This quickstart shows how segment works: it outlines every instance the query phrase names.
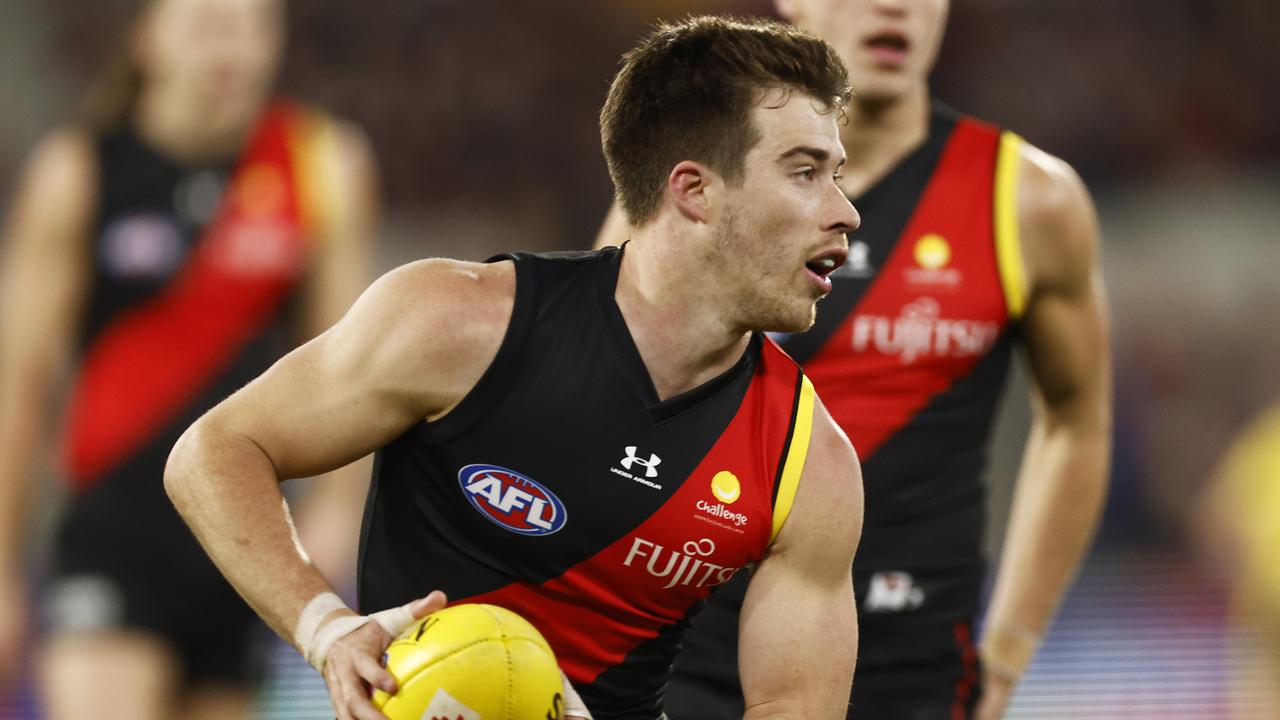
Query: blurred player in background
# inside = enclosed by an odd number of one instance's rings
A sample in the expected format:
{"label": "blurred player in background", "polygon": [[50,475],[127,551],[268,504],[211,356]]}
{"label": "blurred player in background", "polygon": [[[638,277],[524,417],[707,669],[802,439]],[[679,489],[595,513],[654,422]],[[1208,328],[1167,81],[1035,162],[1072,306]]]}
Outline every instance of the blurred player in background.
{"label": "blurred player in background", "polygon": [[[991,125],[960,115],[930,100],[927,77],[940,46],[948,8],[947,0],[778,0],[780,14],[834,44],[849,68],[855,93],[841,139],[850,156],[840,185],[858,208],[863,220],[812,331],[783,339],[783,346],[803,367],[862,457],[866,474],[867,522],[854,574],[863,632],[851,716],[862,720],[997,719],[1034,652],[1093,534],[1105,494],[1111,399],[1106,308],[1098,265],[1098,234],[1092,202],[1070,166]],[[985,498],[982,480],[992,421],[1016,345],[1026,350],[1035,387],[1034,418],[980,652],[971,643],[984,579],[982,548]],[[695,622],[669,695],[673,718],[738,718],[743,703],[736,686],[734,637],[742,588],[728,585]],[[615,209],[602,230],[598,244],[618,244],[627,239]]]}
{"label": "blurred player in background", "polygon": [[[850,569],[862,514],[857,458],[797,367],[759,329],[804,330],[859,218],[836,182],[843,159],[837,121],[848,94],[846,70],[829,44],[784,24],[704,17],[658,28],[626,56],[601,114],[601,133],[609,167],[636,236],[624,251],[506,255],[484,264],[438,259],[404,265],[372,285],[343,320],[206,414],[178,441],[165,471],[166,488],[211,555],[265,619],[323,673],[340,720],[382,718],[368,701],[368,684],[393,692],[396,680],[377,662],[395,633],[445,601],[486,602],[512,609],[539,628],[597,720],[656,720],[687,618],[716,587],[748,564],[756,567],[743,608],[743,689],[758,707],[747,717],[843,718],[858,639]],[[360,602],[372,615],[355,615],[297,555],[281,503],[278,481],[338,465],[376,449],[380,453],[362,538]]]}
{"label": "blurred player in background", "polygon": [[1265,712],[1252,717],[1280,717],[1280,534],[1280,405],[1275,405],[1252,421],[1230,447],[1206,496],[1198,522],[1200,539],[1216,569],[1225,573],[1233,591],[1235,622],[1243,640],[1240,654],[1244,659],[1237,688],[1265,705]]}
{"label": "blurred player in background", "polygon": [[[260,670],[255,663],[256,619],[204,555],[165,497],[161,476],[166,455],[183,429],[213,404],[264,370],[277,356],[338,319],[365,284],[375,205],[372,158],[360,132],[313,110],[269,96],[283,47],[284,7],[280,0],[152,0],[139,2],[116,64],[107,68],[79,120],[49,135],[32,154],[8,220],[0,303],[0,680],[14,680],[27,625],[48,623],[40,673],[42,693],[50,718],[236,718],[245,716]],[[71,496],[57,530],[42,619],[28,616],[22,542],[52,393],[68,355],[77,358],[63,445]]]}

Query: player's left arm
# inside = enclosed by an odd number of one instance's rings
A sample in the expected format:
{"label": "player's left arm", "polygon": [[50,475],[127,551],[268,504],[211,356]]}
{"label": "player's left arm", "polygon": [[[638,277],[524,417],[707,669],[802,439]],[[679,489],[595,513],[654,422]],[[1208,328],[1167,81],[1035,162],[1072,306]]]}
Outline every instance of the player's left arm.
{"label": "player's left arm", "polygon": [[746,707],[745,720],[783,719],[842,720],[846,715],[858,644],[856,612],[851,573],[853,556],[862,532],[863,492],[859,462],[848,440],[819,402],[815,406],[809,450],[789,518],[752,578],[740,616],[739,667]]}
{"label": "player's left arm", "polygon": [[[312,121],[307,182],[313,209],[309,228],[314,250],[303,296],[301,331],[307,339],[317,336],[339,321],[370,282],[380,206],[376,162],[370,142],[362,130],[354,124],[318,115]],[[366,459],[311,480],[297,511],[297,527],[303,545],[320,573],[337,587],[352,587],[362,508],[372,466]]]}
{"label": "player's left arm", "polygon": [[1107,303],[1099,263],[1099,233],[1095,210],[1083,182],[1067,163],[1024,144],[1019,168],[1018,217],[1030,291],[1023,323],[1026,350],[1033,381],[1033,423],[1018,479],[982,643],[986,685],[978,719],[991,720],[1001,717],[1009,694],[1032,658],[1094,534],[1106,495],[1110,449],[1112,382],[1109,348]]}

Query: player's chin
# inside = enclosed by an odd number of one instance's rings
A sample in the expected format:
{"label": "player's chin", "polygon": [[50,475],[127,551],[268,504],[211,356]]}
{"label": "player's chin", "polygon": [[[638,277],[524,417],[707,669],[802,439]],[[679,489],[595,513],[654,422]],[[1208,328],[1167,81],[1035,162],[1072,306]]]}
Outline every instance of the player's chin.
{"label": "player's chin", "polygon": [[800,333],[809,330],[814,324],[816,317],[816,301],[811,301],[806,304],[787,309],[787,312],[780,313],[775,317],[770,319],[768,326],[761,329],[766,331],[788,333]]}

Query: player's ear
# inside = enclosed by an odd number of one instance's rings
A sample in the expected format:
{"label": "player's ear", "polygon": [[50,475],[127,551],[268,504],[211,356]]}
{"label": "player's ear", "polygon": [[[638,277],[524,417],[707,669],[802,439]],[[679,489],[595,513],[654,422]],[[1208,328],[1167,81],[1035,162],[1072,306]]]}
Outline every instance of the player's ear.
{"label": "player's ear", "polygon": [[782,18],[795,23],[796,9],[794,0],[774,0],[775,9]]}
{"label": "player's ear", "polygon": [[717,176],[706,166],[696,162],[686,160],[677,164],[668,176],[667,187],[679,212],[686,218],[695,222],[705,223],[709,217],[712,195],[708,192],[717,181]]}

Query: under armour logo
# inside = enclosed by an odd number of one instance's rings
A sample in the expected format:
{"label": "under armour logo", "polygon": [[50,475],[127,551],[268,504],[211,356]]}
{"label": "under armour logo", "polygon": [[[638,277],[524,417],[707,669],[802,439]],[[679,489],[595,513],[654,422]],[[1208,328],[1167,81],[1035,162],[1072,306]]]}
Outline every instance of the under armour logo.
{"label": "under armour logo", "polygon": [[656,468],[661,462],[660,456],[651,453],[648,460],[639,458],[636,454],[637,446],[628,446],[624,448],[627,455],[620,463],[628,471],[632,470],[633,465],[639,465],[646,468],[645,477],[650,478],[657,477],[658,473]]}

